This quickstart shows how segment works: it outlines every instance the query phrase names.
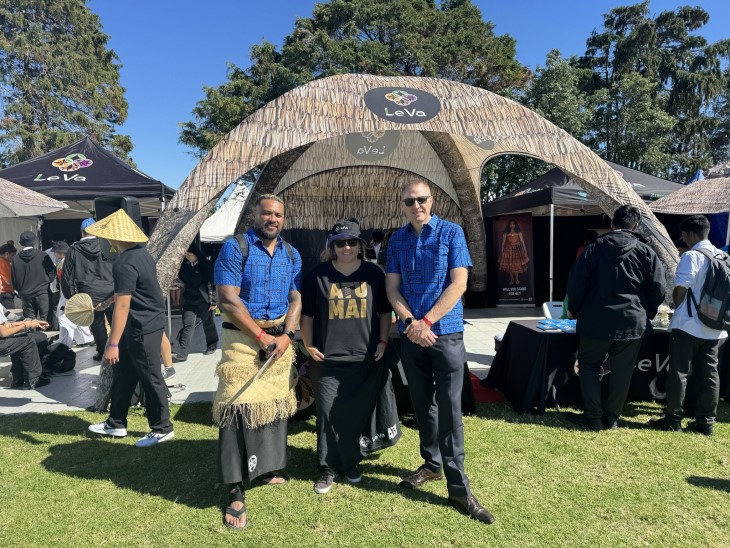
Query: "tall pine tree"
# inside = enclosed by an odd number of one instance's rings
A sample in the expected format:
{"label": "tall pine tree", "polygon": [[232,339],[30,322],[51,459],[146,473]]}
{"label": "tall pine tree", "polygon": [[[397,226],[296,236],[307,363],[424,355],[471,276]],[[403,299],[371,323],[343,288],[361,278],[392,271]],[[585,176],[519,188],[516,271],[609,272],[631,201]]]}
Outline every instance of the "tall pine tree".
{"label": "tall pine tree", "polygon": [[107,45],[109,37],[102,32],[100,20],[87,6],[85,0],[2,0],[0,4],[0,106],[2,113],[0,120],[0,163],[6,166],[29,159],[88,135],[126,160],[132,147],[131,138],[116,133],[116,127],[126,121],[127,103],[124,97],[125,89],[120,85],[118,57]]}

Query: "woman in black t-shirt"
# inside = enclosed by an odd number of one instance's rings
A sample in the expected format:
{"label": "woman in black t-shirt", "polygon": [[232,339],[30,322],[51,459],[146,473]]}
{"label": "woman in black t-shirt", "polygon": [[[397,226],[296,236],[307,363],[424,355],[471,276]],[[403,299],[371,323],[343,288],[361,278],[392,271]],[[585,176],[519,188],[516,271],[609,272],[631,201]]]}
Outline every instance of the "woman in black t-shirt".
{"label": "woman in black t-shirt", "polygon": [[[301,335],[310,358],[310,376],[314,382],[317,412],[317,453],[322,476],[314,485],[314,491],[321,494],[329,491],[337,474],[343,474],[351,484],[362,480],[357,465],[362,458],[360,440],[382,390],[389,387],[390,376],[386,366],[379,366],[386,349],[391,320],[391,308],[386,295],[384,274],[378,266],[363,260],[366,244],[360,237],[359,225],[354,219],[347,219],[335,224],[322,256],[323,262],[311,271],[304,281],[302,291]],[[397,430],[397,416],[392,430],[385,435],[394,441]]]}

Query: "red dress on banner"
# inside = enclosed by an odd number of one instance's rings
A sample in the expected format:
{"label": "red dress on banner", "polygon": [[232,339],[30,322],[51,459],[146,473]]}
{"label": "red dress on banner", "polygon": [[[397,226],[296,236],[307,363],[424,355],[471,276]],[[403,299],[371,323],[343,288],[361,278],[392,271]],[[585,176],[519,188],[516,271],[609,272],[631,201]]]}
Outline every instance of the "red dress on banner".
{"label": "red dress on banner", "polygon": [[500,271],[512,274],[518,274],[526,272],[529,261],[524,244],[519,233],[514,232],[505,234],[504,241],[501,254],[498,261],[498,267]]}

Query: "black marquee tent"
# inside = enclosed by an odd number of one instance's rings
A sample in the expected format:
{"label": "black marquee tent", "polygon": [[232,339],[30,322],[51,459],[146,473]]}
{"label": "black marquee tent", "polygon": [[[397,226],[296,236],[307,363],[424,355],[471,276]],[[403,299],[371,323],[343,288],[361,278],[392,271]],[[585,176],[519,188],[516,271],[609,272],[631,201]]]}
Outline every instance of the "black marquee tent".
{"label": "black marquee tent", "polygon": [[34,159],[0,170],[0,177],[24,187],[68,204],[68,208],[45,216],[42,233],[43,246],[49,245],[51,236],[62,233],[70,243],[78,237],[79,220],[88,217],[93,210],[93,200],[98,197],[116,195],[132,196],[139,200],[141,215],[147,229],[152,228],[146,219],[160,217],[162,203],[170,200],[175,191],[159,181],[132,167],[100,146],[87,136],[73,144],[54,150]]}

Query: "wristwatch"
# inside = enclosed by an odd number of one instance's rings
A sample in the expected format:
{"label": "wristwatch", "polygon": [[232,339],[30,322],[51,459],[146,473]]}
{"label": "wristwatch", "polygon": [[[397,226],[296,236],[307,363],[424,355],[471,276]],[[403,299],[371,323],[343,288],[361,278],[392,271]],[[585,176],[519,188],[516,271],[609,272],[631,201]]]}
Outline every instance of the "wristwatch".
{"label": "wristwatch", "polygon": [[288,331],[283,334],[287,335],[290,339],[292,341],[293,341],[295,337],[295,332],[293,331]]}
{"label": "wristwatch", "polygon": [[408,317],[404,322],[405,329],[406,328],[408,328],[414,320],[414,318],[412,317]]}

